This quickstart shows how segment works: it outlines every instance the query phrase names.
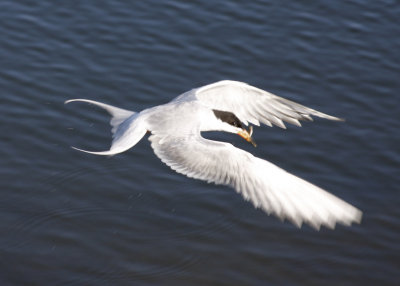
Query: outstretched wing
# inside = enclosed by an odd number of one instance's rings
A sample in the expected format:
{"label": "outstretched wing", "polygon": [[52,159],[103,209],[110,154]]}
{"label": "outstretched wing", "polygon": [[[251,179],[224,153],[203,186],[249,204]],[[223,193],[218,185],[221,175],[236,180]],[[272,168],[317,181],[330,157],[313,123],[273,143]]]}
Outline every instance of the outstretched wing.
{"label": "outstretched wing", "polygon": [[208,140],[196,135],[191,135],[187,137],[179,137],[152,135],[149,139],[156,155],[166,164],[176,171],[190,177],[220,184],[231,186],[247,200],[251,201],[255,207],[263,209],[266,213],[274,215],[281,219],[287,219],[299,227],[304,222],[317,229],[322,225],[332,228],[338,223],[349,225],[354,222],[359,223],[362,216],[361,211],[333,195],[310,183],[285,171],[269,162],[256,157],[227,143]]}
{"label": "outstretched wing", "polygon": [[258,126],[260,122],[270,126],[275,125],[286,129],[284,122],[290,123],[301,127],[300,120],[313,121],[311,116],[315,116],[331,120],[342,121],[342,119],[328,115],[275,95],[242,82],[224,80],[193,90],[195,97],[205,105],[213,109],[232,112],[245,124],[251,123]]}

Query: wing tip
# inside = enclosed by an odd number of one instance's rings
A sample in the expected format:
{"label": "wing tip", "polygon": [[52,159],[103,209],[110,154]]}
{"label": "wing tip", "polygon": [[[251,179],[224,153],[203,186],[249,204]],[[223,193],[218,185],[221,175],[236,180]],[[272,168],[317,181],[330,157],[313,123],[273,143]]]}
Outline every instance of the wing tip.
{"label": "wing tip", "polygon": [[360,224],[362,220],[363,214],[363,212],[361,210],[357,209],[356,208],[354,215],[354,217],[351,223],[355,223]]}
{"label": "wing tip", "polygon": [[344,118],[332,116],[329,116],[329,118],[326,118],[334,121],[342,122],[346,122],[346,119]]}
{"label": "wing tip", "polygon": [[294,226],[299,229],[306,225],[315,230],[319,231],[323,228],[328,228],[326,229],[334,230],[338,224],[348,227],[352,226],[354,224],[361,224],[363,212],[353,206],[352,209],[347,212],[344,216],[340,217],[332,216],[332,215],[323,219],[318,219],[295,216],[286,216],[276,215],[282,222],[286,220]]}
{"label": "wing tip", "polygon": [[329,115],[324,113],[318,112],[310,114],[321,118],[323,118],[329,120],[341,122],[345,122],[347,120],[344,118],[338,117]]}

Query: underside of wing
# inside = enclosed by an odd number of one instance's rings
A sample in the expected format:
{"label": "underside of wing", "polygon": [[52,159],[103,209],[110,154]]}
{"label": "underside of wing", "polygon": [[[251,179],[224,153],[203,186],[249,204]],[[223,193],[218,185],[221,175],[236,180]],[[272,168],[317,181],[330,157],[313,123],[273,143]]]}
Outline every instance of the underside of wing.
{"label": "underside of wing", "polygon": [[299,227],[305,223],[318,230],[323,225],[333,229],[336,223],[347,225],[360,222],[362,214],[358,209],[333,195],[314,185],[285,171],[269,162],[256,157],[227,143],[212,141],[194,135],[187,137],[169,137],[153,135],[149,139],[156,154],[163,162],[179,173],[209,182],[231,186],[247,200],[251,202],[255,207],[260,208],[268,214],[272,214],[283,220],[287,219]]}
{"label": "underside of wing", "polygon": [[284,122],[296,125],[301,127],[300,121],[304,120],[308,121],[312,121],[312,116],[320,117],[330,120],[342,121],[343,119],[328,115],[297,103],[278,96],[244,83],[235,81],[223,80],[194,90],[196,97],[204,104],[210,108],[220,110],[232,112],[245,124],[251,123],[257,125],[261,123],[271,126],[275,125],[286,129]]}

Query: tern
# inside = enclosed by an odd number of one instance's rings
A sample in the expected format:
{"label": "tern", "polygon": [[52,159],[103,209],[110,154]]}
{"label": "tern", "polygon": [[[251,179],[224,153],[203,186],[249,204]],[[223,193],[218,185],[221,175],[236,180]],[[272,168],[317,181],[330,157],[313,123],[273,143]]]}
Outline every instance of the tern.
{"label": "tern", "polygon": [[274,215],[283,221],[288,220],[299,228],[304,223],[318,230],[323,226],[333,229],[337,223],[349,226],[353,223],[360,223],[363,213],[357,208],[326,191],[296,176],[265,160],[261,159],[226,142],[211,140],[202,137],[201,132],[210,131],[221,131],[238,134],[246,140],[256,146],[252,137],[253,127],[245,128],[251,124],[258,126],[262,123],[271,127],[274,125],[286,129],[284,121],[301,127],[300,121],[312,121],[312,116],[338,121],[343,120],[317,111],[242,82],[228,80],[224,80],[185,92],[168,103],[137,112],[130,111],[88,99],[72,99],[65,102],[84,102],[98,106],[106,110],[111,116],[113,140],[109,150],[100,152],[88,151],[72,147],[80,151],[98,155],[114,155],[125,151],[137,144],[146,133],[150,133],[149,140],[156,156],[173,170],[189,177],[232,187],[247,200],[270,215]]}

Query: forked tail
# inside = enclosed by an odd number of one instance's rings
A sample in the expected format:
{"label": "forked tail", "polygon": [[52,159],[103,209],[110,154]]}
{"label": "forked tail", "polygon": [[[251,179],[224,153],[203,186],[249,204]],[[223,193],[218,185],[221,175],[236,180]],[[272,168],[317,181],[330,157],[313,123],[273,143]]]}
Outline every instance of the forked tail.
{"label": "forked tail", "polygon": [[132,147],[144,136],[147,130],[144,125],[145,125],[138,113],[95,101],[91,100],[83,99],[73,99],[65,101],[65,105],[71,102],[84,102],[92,104],[100,107],[106,110],[112,117],[110,121],[112,127],[113,141],[109,151],[94,152],[83,150],[75,147],[71,147],[77,150],[88,153],[99,155],[114,155],[123,152]]}

